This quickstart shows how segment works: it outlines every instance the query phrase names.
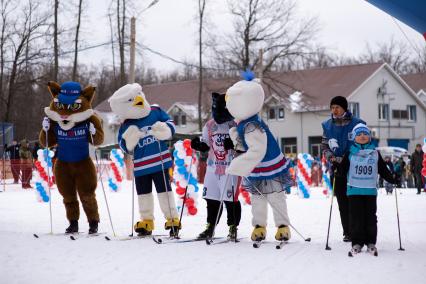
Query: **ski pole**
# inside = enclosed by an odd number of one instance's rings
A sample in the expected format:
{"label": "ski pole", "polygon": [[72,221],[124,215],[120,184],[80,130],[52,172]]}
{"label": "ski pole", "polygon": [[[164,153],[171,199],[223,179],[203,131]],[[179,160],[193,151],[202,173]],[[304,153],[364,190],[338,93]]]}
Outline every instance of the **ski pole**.
{"label": "ski pole", "polygon": [[[132,193],[131,206],[132,210],[131,217],[131,234],[128,236],[133,237],[134,233],[133,234],[134,230],[134,212],[135,208],[134,210],[135,189],[135,179],[134,172],[134,168],[133,166],[132,173]],[[132,159],[132,163],[133,163],[134,153],[133,149],[129,154],[133,157]]]}
{"label": "ski pole", "polygon": [[[311,238],[310,237],[306,238],[290,223],[289,222],[289,226],[302,238],[307,242],[310,242],[311,240]],[[267,200],[266,196],[246,177],[244,177],[251,185],[263,198]],[[282,217],[286,217],[280,212],[282,211],[276,210],[276,209],[270,202],[271,207],[282,215]]]}
{"label": "ski pole", "polygon": [[329,235],[331,223],[332,211],[333,205],[334,195],[335,179],[336,171],[335,169],[333,179],[333,183],[331,197],[330,209],[329,218],[327,234],[326,246],[325,249],[327,250],[331,250],[331,247],[329,245]]}
{"label": "ski pole", "polygon": [[229,178],[232,176],[228,174],[226,177],[225,184],[220,196],[220,202],[219,209],[216,215],[215,222],[214,224],[211,239],[207,238],[206,241],[207,244],[211,244],[212,241],[214,236],[215,236],[216,227],[219,221],[219,217],[222,209],[223,208],[224,198],[224,194],[228,185],[229,181]]}
{"label": "ski pole", "polygon": [[[53,234],[52,208],[52,204],[51,199],[52,199],[50,185],[50,169],[48,165],[47,168],[47,172],[48,180],[47,185],[48,183],[49,201],[49,205],[50,223],[50,234]],[[48,133],[49,128],[45,128],[46,138],[46,146],[43,158],[47,157],[47,162],[49,158]],[[45,117],[44,120],[50,121],[49,120],[49,119]]]}
{"label": "ski pole", "polygon": [[191,155],[191,161],[189,169],[189,175],[188,173],[187,183],[185,189],[183,201],[181,210],[179,222],[179,226],[181,226],[181,222],[183,217],[183,213],[185,205],[187,194],[188,187],[191,174],[192,170],[193,160],[193,155]]}
{"label": "ski pole", "polygon": [[402,248],[401,239],[400,227],[399,214],[398,199],[397,195],[398,195],[396,192],[396,186],[395,189],[395,195],[394,193],[395,197],[396,204],[397,218],[398,228],[399,244],[400,246],[398,250],[402,251],[406,251],[404,250],[406,249]]}
{"label": "ski pole", "polygon": [[[103,183],[102,176],[102,171],[100,170],[100,174],[99,179],[101,183],[101,186],[103,193],[106,205],[110,223],[113,233],[114,237],[116,237],[116,234],[114,229],[111,215],[107,198]],[[99,171],[100,168],[99,161],[97,156],[96,147],[94,152],[96,163],[96,164]],[[93,135],[89,130],[92,144],[95,148],[94,142]]]}
{"label": "ski pole", "polygon": [[[169,196],[167,189],[168,188],[167,185],[165,173],[163,157],[162,156],[162,151],[161,147],[160,140],[159,140],[155,138],[157,141],[158,146],[159,150],[159,153],[161,161],[162,171],[164,186],[166,191],[169,210],[170,218],[172,221],[173,223],[173,218],[172,213]],[[176,232],[175,227],[172,223],[171,227],[171,231],[174,238],[178,238],[178,229]],[[172,192],[171,189],[170,187],[170,192]],[[179,224],[180,226],[180,223]]]}
{"label": "ski pole", "polygon": [[[234,177],[231,177],[231,181],[232,197],[232,211],[234,224],[233,224],[236,228],[236,215],[235,208],[237,201],[238,203],[238,197],[236,201],[235,194],[235,182]],[[230,151],[230,156],[229,154],[230,160],[231,163],[232,161],[234,156],[232,150],[228,150]],[[234,241],[237,242],[237,238],[236,237]]]}

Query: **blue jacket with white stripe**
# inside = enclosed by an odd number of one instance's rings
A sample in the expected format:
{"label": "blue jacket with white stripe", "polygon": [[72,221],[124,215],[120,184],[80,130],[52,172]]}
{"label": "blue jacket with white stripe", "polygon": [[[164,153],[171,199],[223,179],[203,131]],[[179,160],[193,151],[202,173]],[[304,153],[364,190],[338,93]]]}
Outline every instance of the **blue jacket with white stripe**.
{"label": "blue jacket with white stripe", "polygon": [[[168,147],[165,141],[158,141],[154,136],[149,135],[140,139],[138,144],[135,146],[133,158],[134,166],[134,176],[142,176],[162,171],[162,162],[165,170],[172,167],[172,162],[171,155],[168,149]],[[129,153],[126,146],[126,142],[122,136],[129,126],[134,125],[143,131],[151,128],[154,123],[158,121],[165,122],[170,128],[173,136],[175,132],[175,127],[174,123],[166,112],[159,107],[151,106],[151,113],[146,117],[138,119],[129,119],[124,121],[119,130],[118,139],[120,148],[127,153]],[[160,154],[160,147],[161,149],[161,157]]]}

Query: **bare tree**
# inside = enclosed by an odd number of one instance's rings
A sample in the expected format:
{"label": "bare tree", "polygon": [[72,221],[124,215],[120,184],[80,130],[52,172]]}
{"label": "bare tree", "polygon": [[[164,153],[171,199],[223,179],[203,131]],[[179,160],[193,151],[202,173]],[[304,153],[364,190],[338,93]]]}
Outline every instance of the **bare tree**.
{"label": "bare tree", "polygon": [[368,43],[366,46],[366,51],[358,57],[358,61],[362,63],[370,63],[385,62],[389,64],[393,69],[399,73],[404,73],[406,70],[408,62],[410,57],[408,51],[407,45],[402,42],[398,42],[391,38],[389,42],[379,43],[376,44],[375,48],[372,48]]}
{"label": "bare tree", "polygon": [[198,125],[199,131],[202,131],[202,109],[201,102],[202,104],[203,84],[203,61],[202,63],[203,55],[203,32],[204,16],[206,4],[206,0],[198,0],[198,8],[199,26],[198,30],[199,40],[198,44],[199,46],[199,73],[198,96]]}
{"label": "bare tree", "polygon": [[59,56],[58,37],[58,14],[59,4],[59,0],[54,0],[54,29],[53,33],[54,47],[54,63],[53,78],[56,83],[58,81],[59,63]]}
{"label": "bare tree", "polygon": [[78,58],[77,60],[78,54],[78,48],[79,36],[81,20],[82,8],[82,0],[79,0],[78,11],[78,17],[76,29],[75,40],[74,59],[73,69],[72,76],[72,81],[76,81],[77,76]]}
{"label": "bare tree", "polygon": [[[1,6],[0,9],[1,24],[0,47],[0,98],[2,105],[8,103],[4,97],[4,93],[5,89],[3,84],[5,75],[5,50],[6,42],[9,38],[8,29],[10,27],[9,14],[13,11],[13,7],[11,7],[13,1],[7,1],[3,0],[0,2]],[[1,106],[0,109],[1,111]]]}
{"label": "bare tree", "polygon": [[223,41],[226,45],[220,46],[214,50],[217,57],[223,59],[223,64],[231,69],[255,69],[259,63],[259,55],[258,50],[263,48],[265,61],[263,67],[264,71],[270,70],[278,62],[292,65],[291,64],[297,57],[302,56],[306,53],[311,41],[317,30],[317,22],[315,18],[307,18],[301,19],[296,17],[296,4],[294,0],[242,0],[240,1],[228,1],[229,8],[234,20],[234,30],[232,34],[227,35]]}

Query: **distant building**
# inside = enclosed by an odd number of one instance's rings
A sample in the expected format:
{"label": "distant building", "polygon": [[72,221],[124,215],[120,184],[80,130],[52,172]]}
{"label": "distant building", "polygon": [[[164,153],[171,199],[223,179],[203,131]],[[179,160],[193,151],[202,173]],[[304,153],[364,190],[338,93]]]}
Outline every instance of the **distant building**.
{"label": "distant building", "polygon": [[[424,89],[418,93],[417,88],[412,87],[387,64],[375,63],[295,71],[283,73],[269,73],[262,81],[266,95],[265,103],[261,115],[272,131],[285,154],[294,155],[299,152],[308,152],[315,156],[319,156],[322,131],[321,123],[330,116],[329,105],[331,98],[338,95],[345,96],[349,102],[349,107],[352,112],[367,122],[372,131],[375,144],[382,146],[395,146],[412,150],[415,144],[421,142],[426,134],[426,104],[421,100]],[[183,134],[198,133],[198,80],[142,86],[149,102],[158,104],[167,111],[177,125],[177,133]],[[208,79],[204,80],[202,104],[202,113],[204,122],[210,116],[211,91],[223,92],[240,78]],[[115,143],[117,127],[107,101],[104,101],[94,109],[104,118],[104,126],[106,134],[105,143],[110,144]]]}

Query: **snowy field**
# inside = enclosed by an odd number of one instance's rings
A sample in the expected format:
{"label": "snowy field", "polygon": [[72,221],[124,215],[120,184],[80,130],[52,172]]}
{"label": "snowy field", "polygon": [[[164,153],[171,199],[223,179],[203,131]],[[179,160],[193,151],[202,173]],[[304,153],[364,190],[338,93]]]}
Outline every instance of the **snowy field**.
{"label": "snowy field", "polygon": [[[306,242],[292,230],[291,242],[281,250],[276,250],[274,244],[266,244],[255,250],[248,238],[252,230],[250,206],[243,206],[243,216],[238,235],[245,238],[239,243],[231,243],[208,246],[203,242],[157,245],[150,239],[143,239],[127,241],[106,241],[103,236],[79,239],[74,242],[65,236],[49,236],[49,205],[36,202],[34,191],[23,191],[16,185],[6,185],[6,192],[0,193],[0,283],[180,283],[372,283],[426,283],[426,194],[416,195],[414,189],[403,189],[399,197],[402,243],[406,251],[398,251],[399,246],[394,196],[381,193],[378,198],[378,240],[379,258],[363,253],[353,258],[347,256],[350,245],[342,242],[342,233],[338,214],[337,203],[334,203],[330,243],[332,251],[325,251],[325,246],[330,200],[323,196],[320,189],[313,189],[311,199],[300,199],[296,194],[288,197],[289,212],[292,223],[306,237],[312,237],[312,242]],[[121,236],[129,235],[131,226],[131,183],[127,182],[120,193],[106,191],[116,232]],[[193,217],[184,216],[182,238],[192,238],[204,229],[206,212],[204,200],[199,199],[199,213]],[[67,225],[64,208],[56,188],[52,193],[53,228],[55,233],[62,233]],[[102,190],[98,188],[97,194],[101,217],[100,230],[112,236]],[[156,204],[156,234],[164,233],[163,225],[164,221]],[[217,231],[217,236],[226,236],[227,231],[225,211]],[[272,241],[275,231],[270,213],[268,232],[268,239]],[[81,210],[80,231],[87,231],[89,227]],[[33,238],[33,233],[40,234],[40,239]]]}

